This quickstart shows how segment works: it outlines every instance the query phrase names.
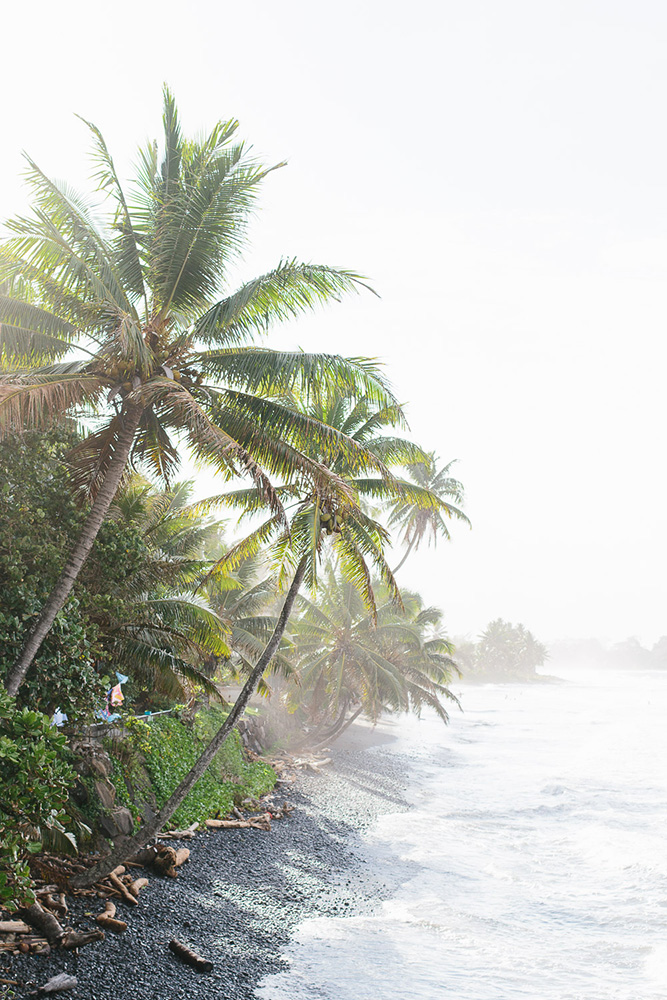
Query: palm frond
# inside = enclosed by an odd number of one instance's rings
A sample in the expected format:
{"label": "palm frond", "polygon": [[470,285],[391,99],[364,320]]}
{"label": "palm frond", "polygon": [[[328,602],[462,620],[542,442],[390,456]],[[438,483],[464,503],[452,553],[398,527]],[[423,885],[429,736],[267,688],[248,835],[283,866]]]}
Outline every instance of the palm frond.
{"label": "palm frond", "polygon": [[194,335],[196,339],[208,344],[226,345],[243,343],[259,333],[264,333],[275,323],[294,318],[332,300],[339,300],[340,296],[365,288],[371,290],[362,277],[354,272],[322,265],[306,264],[292,259],[280,262],[274,270],[247,283],[231,295],[221,300],[204,313],[194,326]]}

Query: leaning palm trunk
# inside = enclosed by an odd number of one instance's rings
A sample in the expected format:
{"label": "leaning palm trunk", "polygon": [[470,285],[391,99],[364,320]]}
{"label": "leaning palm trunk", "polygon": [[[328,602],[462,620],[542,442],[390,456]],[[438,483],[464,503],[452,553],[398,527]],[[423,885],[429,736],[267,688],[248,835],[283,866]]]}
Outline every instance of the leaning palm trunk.
{"label": "leaning palm trunk", "polygon": [[332,742],[337,739],[341,734],[353,724],[363,711],[363,704],[358,707],[348,719],[339,719],[336,724],[326,733],[320,736],[319,741],[315,744],[309,748],[315,750],[323,748],[327,743]]}
{"label": "leaning palm trunk", "polygon": [[11,696],[15,696],[43,641],[50,629],[58,613],[65,604],[79,573],[89,554],[115,495],[126,467],[142,412],[142,408],[138,403],[127,407],[123,415],[123,424],[117,439],[114,453],[101,486],[67,562],[60,576],[39,615],[17,660],[6,678],[6,689]]}
{"label": "leaning palm trunk", "polygon": [[72,880],[73,886],[89,886],[104,877],[163,828],[207,769],[224,742],[244,711],[266,668],[277,651],[306,571],[307,557],[303,556],[300,561],[289,589],[274,631],[265,648],[225,721],[189,772],[182,780],[150,824],[142,829],[140,838],[128,839],[84,874]]}
{"label": "leaning palm trunk", "polygon": [[394,576],[401,568],[405,563],[413,548],[417,539],[417,535],[414,535],[409,544],[402,558],[396,567],[391,571]]}

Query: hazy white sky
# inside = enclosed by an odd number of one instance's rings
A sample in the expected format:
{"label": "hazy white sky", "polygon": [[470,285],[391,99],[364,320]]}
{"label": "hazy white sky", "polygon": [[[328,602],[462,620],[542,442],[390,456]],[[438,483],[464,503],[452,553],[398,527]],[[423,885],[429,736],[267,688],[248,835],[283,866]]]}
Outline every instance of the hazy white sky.
{"label": "hazy white sky", "polygon": [[22,205],[20,150],[26,148],[51,175],[84,181],[87,138],[73,111],[99,123],[119,163],[129,169],[138,142],[158,134],[162,81],[174,88],[187,132],[211,125],[218,118],[239,117],[242,133],[268,161],[290,160],[266,185],[246,273],[261,272],[285,255],[347,266],[368,274],[382,299],[364,296],[274,334],[271,344],[381,357],[408,411],[414,436],[446,461],[457,457],[475,530],[454,526],[454,542],[411,558],[400,577],[444,608],[451,632],[476,634],[493,616],[522,621],[542,639],[592,634],[617,640],[634,633],[649,641],[666,631],[667,499],[664,453],[667,242],[667,142],[665,128],[667,6],[657,0],[483,0],[398,3],[376,0],[322,4],[300,0],[174,4],[119,0],[111,4],[37,1],[23,7],[3,5],[3,154],[0,163],[0,216],[13,215]]}

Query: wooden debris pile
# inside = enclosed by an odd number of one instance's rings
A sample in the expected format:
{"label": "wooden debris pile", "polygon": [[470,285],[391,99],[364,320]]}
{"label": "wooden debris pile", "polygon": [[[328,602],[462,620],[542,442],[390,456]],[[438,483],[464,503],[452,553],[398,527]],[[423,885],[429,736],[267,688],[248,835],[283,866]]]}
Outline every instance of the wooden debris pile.
{"label": "wooden debris pile", "polygon": [[[0,920],[0,952],[48,954],[54,948],[73,950],[105,938],[105,930],[121,932],[127,928],[127,923],[116,916],[116,899],[130,906],[137,906],[139,891],[149,883],[145,878],[136,879],[121,866],[90,889],[71,889],[68,885],[69,878],[86,870],[85,866],[70,859],[44,855],[35,859],[34,868],[55,881],[45,884],[43,879],[36,879],[34,903],[20,909],[13,919]],[[91,897],[105,901],[105,910],[95,917],[98,927],[92,930],[76,930],[67,924],[68,908],[66,892],[75,897]]]}
{"label": "wooden debris pile", "polygon": [[[35,902],[4,919],[0,911],[0,951],[16,954],[48,954],[55,948],[71,950],[105,938],[105,932],[124,933],[129,925],[118,908],[118,904],[131,909],[137,906],[140,892],[149,883],[147,878],[134,876],[132,869],[145,868],[168,877],[176,877],[179,868],[190,858],[190,849],[183,847],[176,849],[163,841],[171,839],[185,840],[193,838],[200,825],[196,823],[183,830],[169,830],[159,835],[155,844],[143,848],[104,878],[88,888],[72,888],[69,881],[100,859],[90,855],[85,866],[80,860],[43,854],[30,859],[35,889]],[[285,801],[279,803],[274,794],[260,800],[247,799],[242,802],[245,812],[236,806],[226,818],[212,818],[206,821],[206,829],[257,829],[270,832],[272,822],[288,817],[295,809]],[[68,910],[67,895],[98,899],[105,908],[94,916],[97,926],[93,929],[77,930],[67,924]],[[213,964],[174,939],[169,945],[170,950],[181,959],[201,971],[210,971]],[[76,982],[62,974],[39,989],[39,994],[71,989]],[[298,759],[290,759],[290,765],[297,767],[312,763]]]}

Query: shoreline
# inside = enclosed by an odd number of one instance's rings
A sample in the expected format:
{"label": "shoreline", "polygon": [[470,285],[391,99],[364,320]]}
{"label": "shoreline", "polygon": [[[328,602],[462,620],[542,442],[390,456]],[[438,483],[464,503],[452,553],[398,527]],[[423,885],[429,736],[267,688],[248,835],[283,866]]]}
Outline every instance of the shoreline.
{"label": "shoreline", "polygon": [[[108,934],[105,941],[82,948],[78,955],[57,950],[48,956],[7,956],[2,963],[6,978],[41,983],[62,971],[78,977],[75,1000],[155,1000],[156,995],[175,1000],[210,1000],[211,996],[228,996],[238,1000],[256,1000],[255,989],[263,978],[288,968],[282,957],[298,925],[310,917],[346,917],[370,912],[407,877],[400,866],[389,872],[370,871],[363,856],[362,836],[382,813],[409,809],[404,793],[408,779],[400,756],[383,752],[382,748],[396,741],[397,722],[383,720],[377,727],[357,721],[328,752],[333,762],[320,774],[298,771],[292,785],[277,784],[274,798],[285,799],[296,808],[290,818],[275,821],[269,833],[254,829],[202,832],[189,841],[169,841],[176,846],[189,846],[192,857],[176,879],[151,877],[138,906],[127,913],[128,930],[120,935]],[[215,963],[212,973],[202,974],[177,961],[167,950],[167,942],[174,936]],[[92,899],[72,900],[69,920],[76,926],[96,926],[90,914],[102,909]],[[28,996],[29,987],[15,987],[17,997]]]}

